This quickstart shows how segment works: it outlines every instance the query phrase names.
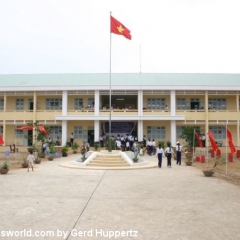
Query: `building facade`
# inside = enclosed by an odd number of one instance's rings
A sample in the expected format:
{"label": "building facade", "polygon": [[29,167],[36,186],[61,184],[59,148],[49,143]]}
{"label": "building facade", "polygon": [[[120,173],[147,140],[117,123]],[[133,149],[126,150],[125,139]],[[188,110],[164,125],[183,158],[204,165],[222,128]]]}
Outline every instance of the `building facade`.
{"label": "building facade", "polygon": [[69,140],[69,136],[73,131],[75,142],[89,141],[92,145],[102,134],[109,135],[109,123],[111,123],[111,135],[132,133],[141,141],[144,135],[148,138],[159,140],[171,141],[173,145],[179,140],[184,144],[180,137],[183,125],[194,126],[198,132],[206,135],[210,129],[216,141],[222,145],[226,146],[226,126],[232,132],[234,144],[239,147],[240,136],[239,132],[240,116],[239,108],[240,104],[240,74],[199,74],[131,73],[93,74],[37,74],[15,75],[0,75],[0,130],[6,145],[14,144],[25,146],[32,144],[30,140],[34,135],[34,131],[28,130],[20,131],[16,129],[30,122],[38,122],[44,126],[50,127],[53,142],[59,137],[63,146]]}

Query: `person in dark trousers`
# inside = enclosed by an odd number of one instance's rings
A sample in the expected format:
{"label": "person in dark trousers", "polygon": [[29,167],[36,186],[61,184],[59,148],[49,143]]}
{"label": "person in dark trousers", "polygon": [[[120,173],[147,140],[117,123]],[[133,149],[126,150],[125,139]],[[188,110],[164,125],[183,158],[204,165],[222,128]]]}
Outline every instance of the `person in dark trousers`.
{"label": "person in dark trousers", "polygon": [[73,146],[74,137],[73,132],[70,134],[70,145]]}
{"label": "person in dark trousers", "polygon": [[170,169],[171,167],[171,162],[172,156],[174,153],[173,148],[172,150],[171,145],[169,141],[167,144],[167,148],[165,149],[165,153],[167,157],[167,165]]}
{"label": "person in dark trousers", "polygon": [[182,147],[179,142],[180,141],[177,141],[176,150],[176,154],[177,154],[176,158],[177,158],[176,164],[181,165],[181,157]]}
{"label": "person in dark trousers", "polygon": [[162,158],[164,154],[164,152],[161,146],[161,145],[160,143],[156,151],[156,156],[158,159],[158,167],[161,168],[162,164]]}

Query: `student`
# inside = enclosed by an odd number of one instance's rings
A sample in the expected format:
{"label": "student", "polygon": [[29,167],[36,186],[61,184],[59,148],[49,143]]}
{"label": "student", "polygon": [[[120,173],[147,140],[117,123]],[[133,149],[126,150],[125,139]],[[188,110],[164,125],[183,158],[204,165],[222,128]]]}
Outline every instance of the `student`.
{"label": "student", "polygon": [[30,149],[29,154],[27,158],[28,164],[28,173],[29,171],[30,166],[32,169],[32,171],[34,171],[33,168],[33,163],[35,159],[34,155],[33,154],[32,149],[31,151]]}
{"label": "student", "polygon": [[173,148],[172,150],[171,145],[169,141],[167,144],[167,148],[165,150],[165,154],[167,157],[167,165],[170,169],[171,167],[171,160],[172,156],[174,153]]}
{"label": "student", "polygon": [[74,137],[73,132],[70,134],[70,145],[73,146]]}
{"label": "student", "polygon": [[181,157],[182,147],[179,142],[180,141],[177,141],[176,148],[176,153],[177,157],[176,155],[177,160],[176,164],[181,165]]}
{"label": "student", "polygon": [[162,164],[162,157],[164,156],[164,152],[161,146],[161,144],[159,144],[159,145],[156,152],[156,156],[158,159],[158,167],[161,168]]}

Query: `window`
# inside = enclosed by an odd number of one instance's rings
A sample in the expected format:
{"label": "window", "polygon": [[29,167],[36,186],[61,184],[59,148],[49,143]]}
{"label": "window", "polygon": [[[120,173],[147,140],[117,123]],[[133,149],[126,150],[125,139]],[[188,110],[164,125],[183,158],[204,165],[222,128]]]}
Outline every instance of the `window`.
{"label": "window", "polygon": [[[20,138],[23,139],[24,138],[24,134],[23,130],[15,130],[15,134],[16,138]],[[16,126],[16,128],[21,128],[21,126]]]}
{"label": "window", "polygon": [[211,131],[214,137],[214,139],[225,139],[226,137],[226,131],[225,127],[221,126],[211,126],[210,128],[209,126],[209,131]]}
{"label": "window", "polygon": [[[51,126],[49,127],[50,135],[51,139],[55,142],[55,141],[57,138],[58,136],[60,140],[62,137],[62,127],[60,126]],[[49,138],[49,135],[48,136]]]}
{"label": "window", "polygon": [[83,99],[77,98],[75,98],[74,101],[74,108],[75,110],[82,109],[84,107],[83,104]]}
{"label": "window", "polygon": [[224,110],[226,110],[226,99],[217,98],[215,99],[209,99],[208,103],[209,107],[209,109]]}
{"label": "window", "polygon": [[2,99],[0,99],[0,110],[3,110],[4,108],[4,100]]}
{"label": "window", "polygon": [[3,131],[3,126],[0,126],[0,134],[2,137]]}
{"label": "window", "polygon": [[62,108],[62,99],[46,99],[46,109],[49,110],[61,110]]}
{"label": "window", "polygon": [[164,126],[160,127],[162,126],[157,127],[153,126],[148,126],[147,129],[147,138],[153,139],[157,140],[155,139],[161,140],[165,139],[166,134],[166,130]]}
{"label": "window", "polygon": [[84,138],[84,134],[83,131],[82,126],[75,126],[74,129],[74,138],[77,139],[83,139]]}
{"label": "window", "polygon": [[16,110],[23,110],[24,108],[24,99],[16,99]]}
{"label": "window", "polygon": [[178,99],[177,100],[177,109],[180,109],[178,110],[182,109],[186,109],[187,108],[186,105],[186,100],[184,98],[180,98]]}
{"label": "window", "polygon": [[89,107],[93,108],[94,106],[94,98],[89,98],[88,101],[88,107]]}
{"label": "window", "polygon": [[147,108],[150,109],[165,109],[165,104],[166,106],[165,102],[165,99],[156,98],[158,99],[152,98],[148,98],[147,101]]}

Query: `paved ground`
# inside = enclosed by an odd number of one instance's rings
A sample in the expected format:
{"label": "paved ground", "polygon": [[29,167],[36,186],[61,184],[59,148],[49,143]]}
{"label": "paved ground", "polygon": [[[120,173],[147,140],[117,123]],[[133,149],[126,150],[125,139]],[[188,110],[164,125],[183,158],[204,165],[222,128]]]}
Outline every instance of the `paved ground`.
{"label": "paved ground", "polygon": [[[128,171],[120,170],[85,170],[64,168],[59,166],[59,162],[71,161],[75,154],[69,157],[56,159],[52,162],[47,161],[35,166],[35,172],[28,172],[24,169],[13,169],[6,175],[0,175],[0,201],[1,205],[0,218],[0,239],[64,239],[63,233],[68,240],[79,239],[116,239],[161,240],[192,239],[225,240],[240,239],[240,192],[238,187],[213,177],[209,178],[204,177],[201,171],[193,167],[173,165],[171,169],[166,167],[166,158],[164,159],[163,168],[154,168]],[[15,237],[6,237],[7,230],[15,231]],[[158,162],[155,157],[146,157],[152,161]],[[81,235],[85,230],[85,237]],[[35,233],[35,237],[28,236]]]}

